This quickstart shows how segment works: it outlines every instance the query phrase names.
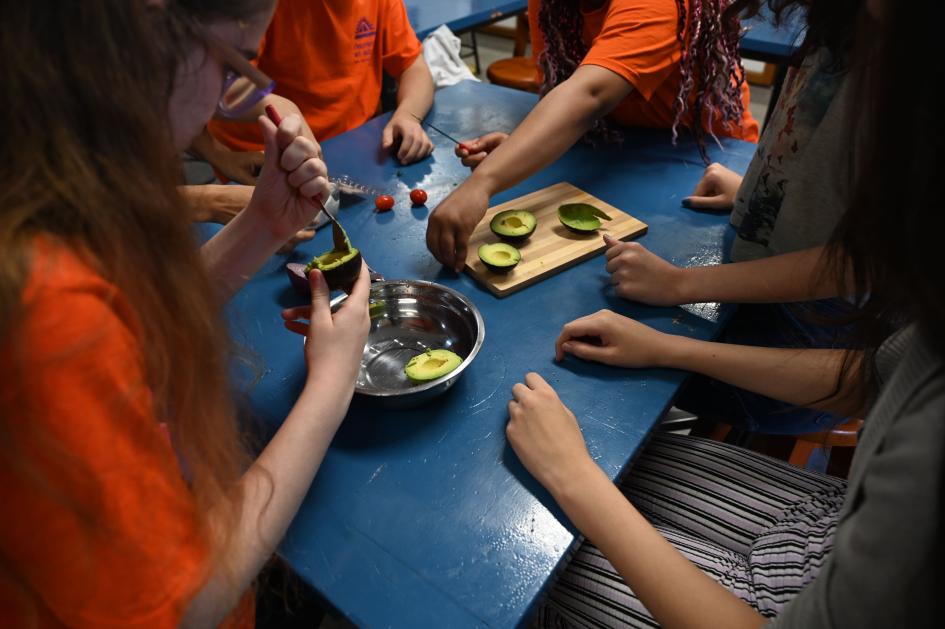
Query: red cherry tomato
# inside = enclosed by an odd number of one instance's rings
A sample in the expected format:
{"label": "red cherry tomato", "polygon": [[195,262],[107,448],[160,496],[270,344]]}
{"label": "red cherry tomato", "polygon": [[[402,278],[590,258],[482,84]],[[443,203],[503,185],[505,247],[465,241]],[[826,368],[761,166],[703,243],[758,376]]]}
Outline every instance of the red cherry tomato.
{"label": "red cherry tomato", "polygon": [[389,195],[382,195],[375,198],[375,205],[378,211],[385,212],[391,210],[393,207],[395,202],[393,197]]}
{"label": "red cherry tomato", "polygon": [[422,189],[415,189],[410,192],[410,199],[414,205],[422,205],[426,203],[428,196],[426,192]]}

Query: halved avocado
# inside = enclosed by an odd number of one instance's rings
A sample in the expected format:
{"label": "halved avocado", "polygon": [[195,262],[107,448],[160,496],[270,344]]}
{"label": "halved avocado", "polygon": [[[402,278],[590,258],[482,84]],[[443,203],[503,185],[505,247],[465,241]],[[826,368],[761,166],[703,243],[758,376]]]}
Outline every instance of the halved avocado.
{"label": "halved avocado", "polygon": [[442,349],[429,349],[425,352],[415,356],[406,364],[404,371],[407,377],[413,382],[418,384],[435,380],[455,370],[462,362],[462,357],[448,350]]}
{"label": "halved avocado", "polygon": [[300,265],[291,263],[286,265],[286,270],[293,285],[299,292],[306,295],[310,294],[308,279],[308,274],[314,267],[322,272],[330,290],[343,290],[348,293],[359,275],[362,263],[362,258],[359,250],[351,246],[350,240],[342,227],[333,221],[333,241],[334,245],[332,249],[317,256],[303,268],[299,269]]}
{"label": "halved avocado", "polygon": [[508,272],[518,264],[522,258],[521,252],[511,245],[504,243],[494,243],[492,244],[483,244],[478,249],[478,256],[488,269],[494,272],[501,273]]}
{"label": "halved avocado", "polygon": [[562,204],[558,209],[558,215],[560,222],[568,228],[579,233],[589,233],[594,232],[601,227],[601,218],[608,221],[613,219],[594,205],[583,203]]}
{"label": "halved avocado", "polygon": [[497,213],[490,222],[490,227],[491,231],[501,238],[514,242],[526,240],[535,230],[537,226],[537,219],[531,212],[524,210],[508,210]]}

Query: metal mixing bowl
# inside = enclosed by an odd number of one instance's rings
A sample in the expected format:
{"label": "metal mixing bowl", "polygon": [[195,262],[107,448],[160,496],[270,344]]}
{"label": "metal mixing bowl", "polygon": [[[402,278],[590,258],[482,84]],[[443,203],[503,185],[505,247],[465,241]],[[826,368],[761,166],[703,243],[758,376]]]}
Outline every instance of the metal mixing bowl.
{"label": "metal mixing bowl", "polygon": [[[435,283],[416,280],[378,281],[372,284],[370,298],[371,326],[354,391],[387,407],[402,408],[421,404],[449,389],[473,360],[481,348],[485,335],[483,318],[473,303],[459,292]],[[404,367],[409,360],[428,349],[448,349],[464,359],[458,368],[438,379],[415,385],[405,376]],[[332,310],[336,309],[347,296],[342,296],[332,301]]]}

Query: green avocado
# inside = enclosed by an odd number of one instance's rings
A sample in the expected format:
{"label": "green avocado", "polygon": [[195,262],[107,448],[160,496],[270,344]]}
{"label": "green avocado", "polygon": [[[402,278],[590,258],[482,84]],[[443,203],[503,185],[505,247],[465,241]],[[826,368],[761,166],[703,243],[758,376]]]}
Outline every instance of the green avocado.
{"label": "green avocado", "polygon": [[582,203],[562,204],[558,209],[558,215],[560,222],[568,228],[579,233],[590,233],[595,231],[601,227],[601,219],[608,220],[612,220],[611,217],[593,205]]}
{"label": "green avocado", "polygon": [[448,350],[442,349],[429,349],[425,352],[415,356],[406,364],[404,371],[407,377],[416,384],[433,381],[455,370],[462,362],[462,357]]}
{"label": "green avocado", "polygon": [[488,269],[494,272],[501,273],[508,272],[518,264],[522,258],[521,252],[513,246],[503,243],[494,243],[492,244],[483,244],[478,249],[478,256]]}
{"label": "green avocado", "polygon": [[522,241],[528,238],[535,230],[537,226],[537,219],[531,212],[524,210],[508,210],[497,213],[490,222],[490,227],[491,231],[501,238],[511,241]]}
{"label": "green avocado", "polygon": [[320,270],[323,274],[330,290],[343,290],[347,293],[359,276],[362,264],[362,258],[359,250],[353,247],[344,229],[337,222],[332,222],[334,248],[315,257],[305,268],[306,275],[314,268]]}

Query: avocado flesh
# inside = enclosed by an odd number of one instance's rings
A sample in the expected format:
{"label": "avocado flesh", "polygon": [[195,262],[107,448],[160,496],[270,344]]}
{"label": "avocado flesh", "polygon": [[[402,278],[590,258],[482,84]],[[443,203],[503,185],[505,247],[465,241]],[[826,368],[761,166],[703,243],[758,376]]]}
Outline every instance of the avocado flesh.
{"label": "avocado flesh", "polygon": [[504,243],[482,244],[478,250],[478,255],[481,261],[491,270],[495,272],[506,272],[513,268],[520,262],[522,257],[520,251],[512,246]]}
{"label": "avocado flesh", "polygon": [[498,237],[513,241],[518,241],[526,239],[535,231],[537,224],[537,220],[532,213],[524,210],[506,210],[495,215],[490,222],[490,228]]}
{"label": "avocado flesh", "polygon": [[360,273],[362,258],[359,250],[353,247],[344,229],[336,223],[332,222],[334,248],[315,257],[308,264],[305,269],[306,274],[315,268],[322,272],[330,290],[343,290],[347,293]]}
{"label": "avocado flesh", "polygon": [[446,375],[459,367],[462,362],[462,358],[449,350],[441,349],[431,349],[410,359],[404,369],[405,374],[412,382],[417,384],[432,381]]}
{"label": "avocado flesh", "polygon": [[612,220],[611,217],[593,205],[582,203],[562,204],[558,209],[558,216],[561,223],[570,229],[582,233],[594,232],[601,227],[601,219],[608,220]]}

